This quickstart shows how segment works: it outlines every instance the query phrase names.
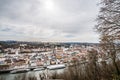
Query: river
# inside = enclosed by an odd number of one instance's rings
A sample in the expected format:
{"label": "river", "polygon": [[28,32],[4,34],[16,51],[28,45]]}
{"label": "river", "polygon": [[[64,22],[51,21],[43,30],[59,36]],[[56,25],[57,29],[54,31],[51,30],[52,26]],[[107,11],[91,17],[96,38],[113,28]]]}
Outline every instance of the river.
{"label": "river", "polygon": [[[5,74],[0,74],[0,80],[16,80],[15,76],[16,77],[19,77],[23,75],[30,76],[34,76],[38,79],[39,79],[39,75],[43,73],[47,73],[46,72],[45,70],[40,70],[42,71],[31,71],[24,73],[19,73],[13,74],[9,73]],[[50,75],[54,73],[59,73],[57,74],[64,72],[64,71],[66,68],[65,69],[61,69],[53,70],[49,70],[47,71],[48,75]]]}

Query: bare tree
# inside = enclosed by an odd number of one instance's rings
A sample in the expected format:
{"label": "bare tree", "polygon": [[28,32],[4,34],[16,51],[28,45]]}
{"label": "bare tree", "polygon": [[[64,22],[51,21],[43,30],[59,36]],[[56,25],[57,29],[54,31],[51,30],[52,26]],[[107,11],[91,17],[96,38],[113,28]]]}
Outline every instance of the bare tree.
{"label": "bare tree", "polygon": [[101,0],[102,7],[101,8],[100,12],[98,16],[98,23],[97,27],[96,27],[98,31],[102,34],[111,35],[115,37],[113,38],[120,39],[120,0]]}
{"label": "bare tree", "polygon": [[101,0],[101,4],[102,6],[99,14],[97,19],[98,23],[98,25],[96,27],[97,31],[100,33],[101,39],[100,37],[101,41],[101,46],[105,53],[107,53],[107,55],[110,56],[108,57],[112,59],[112,62],[115,68],[117,75],[120,75],[120,71],[118,66],[116,62],[117,58],[117,54],[119,54],[120,52],[120,46],[119,48],[120,42],[120,0]]}

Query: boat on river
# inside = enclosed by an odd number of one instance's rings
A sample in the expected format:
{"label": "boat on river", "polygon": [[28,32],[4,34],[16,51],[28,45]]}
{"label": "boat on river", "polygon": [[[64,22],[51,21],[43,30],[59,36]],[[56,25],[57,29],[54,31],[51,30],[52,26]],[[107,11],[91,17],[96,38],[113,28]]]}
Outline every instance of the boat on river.
{"label": "boat on river", "polygon": [[37,68],[33,69],[33,71],[38,71],[45,70],[45,68]]}
{"label": "boat on river", "polygon": [[47,69],[52,70],[57,69],[61,69],[66,67],[65,64],[57,64],[55,65],[51,65],[47,66]]}

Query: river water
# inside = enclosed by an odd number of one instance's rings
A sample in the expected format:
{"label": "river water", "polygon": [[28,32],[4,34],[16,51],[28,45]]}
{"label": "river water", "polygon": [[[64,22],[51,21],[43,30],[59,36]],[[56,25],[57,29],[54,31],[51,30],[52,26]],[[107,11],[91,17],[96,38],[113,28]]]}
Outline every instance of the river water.
{"label": "river water", "polygon": [[50,70],[44,71],[46,70],[36,71],[31,71],[24,73],[19,73],[13,74],[9,73],[5,74],[0,74],[0,80],[16,80],[15,76],[16,77],[19,77],[23,75],[30,76],[34,76],[39,80],[40,80],[39,77],[39,75],[47,72],[48,75],[50,75],[54,73],[59,73],[57,74],[64,72],[65,69],[59,69],[55,70]]}

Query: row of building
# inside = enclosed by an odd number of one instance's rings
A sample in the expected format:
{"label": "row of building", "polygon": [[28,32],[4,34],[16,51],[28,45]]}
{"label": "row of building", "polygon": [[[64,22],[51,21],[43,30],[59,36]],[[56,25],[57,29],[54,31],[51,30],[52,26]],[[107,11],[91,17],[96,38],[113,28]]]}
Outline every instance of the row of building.
{"label": "row of building", "polygon": [[87,58],[88,50],[93,49],[93,48],[97,50],[98,48],[95,46],[87,46],[87,47],[79,45],[72,45],[66,48],[67,47],[61,46],[52,47],[34,48],[30,49],[25,47],[27,47],[27,44],[22,44],[17,48],[8,48],[4,49],[4,53],[1,53],[0,56],[0,67],[1,65],[0,69],[17,68],[30,67],[37,66],[41,66],[50,65],[57,64],[70,63],[77,60],[78,61],[87,60]]}

